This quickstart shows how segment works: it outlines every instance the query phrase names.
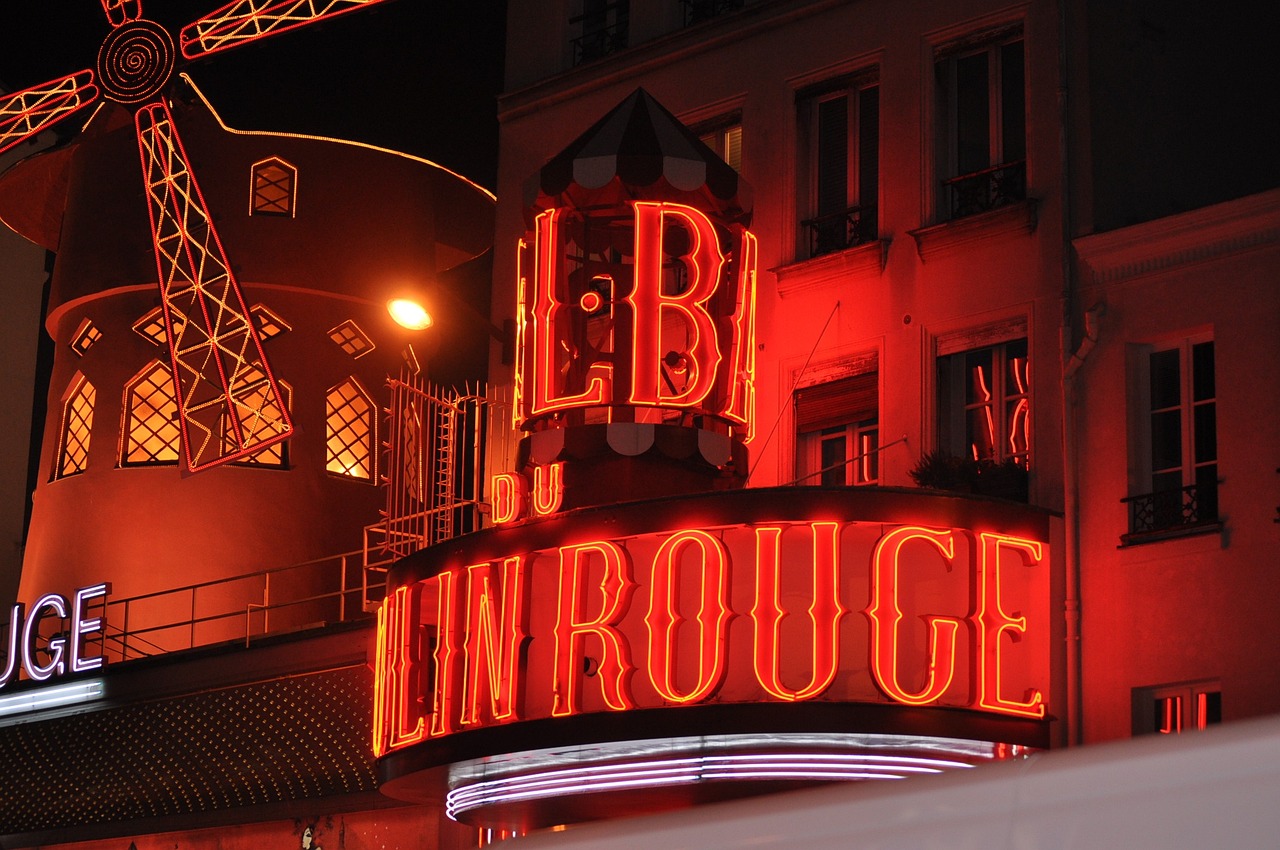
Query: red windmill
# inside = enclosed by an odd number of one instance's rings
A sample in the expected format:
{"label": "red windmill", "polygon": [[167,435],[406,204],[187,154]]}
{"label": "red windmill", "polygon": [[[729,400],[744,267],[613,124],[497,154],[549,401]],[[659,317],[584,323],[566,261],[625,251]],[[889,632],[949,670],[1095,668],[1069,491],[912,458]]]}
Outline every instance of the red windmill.
{"label": "red windmill", "polygon": [[294,429],[257,331],[186,154],[173,117],[162,95],[173,77],[179,54],[189,61],[376,4],[386,0],[236,0],[182,27],[176,43],[166,28],[142,17],[142,0],[99,0],[112,28],[100,47],[95,66],[0,98],[0,153],[104,98],[132,109],[134,116],[181,433],[184,464],[190,472],[241,459],[290,436]]}

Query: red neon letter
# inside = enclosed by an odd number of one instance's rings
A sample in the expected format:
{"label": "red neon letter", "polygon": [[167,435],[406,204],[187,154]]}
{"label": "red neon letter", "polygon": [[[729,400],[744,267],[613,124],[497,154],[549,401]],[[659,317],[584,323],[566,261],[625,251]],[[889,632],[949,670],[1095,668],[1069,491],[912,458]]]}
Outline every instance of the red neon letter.
{"label": "red neon letter", "polygon": [[[725,261],[713,224],[705,214],[689,206],[675,203],[636,201],[635,212],[634,287],[625,300],[631,305],[634,325],[630,403],[638,405],[697,406],[711,391],[721,357],[714,320],[705,307],[719,286]],[[678,222],[689,236],[690,248],[682,258],[688,272],[689,284],[682,294],[665,294],[662,287],[663,233],[669,224]],[[662,340],[663,321],[672,314],[683,318],[691,339],[682,355],[688,376],[684,389],[664,388],[664,358],[667,352]]]}
{"label": "red neon letter", "polygon": [[560,262],[560,220],[563,210],[553,209],[539,214],[535,221],[535,276],[530,310],[532,321],[531,360],[532,395],[528,417],[573,407],[604,404],[607,390],[604,378],[599,373],[589,378],[584,389],[576,395],[556,395],[556,387],[561,375],[556,356],[561,342],[557,329],[557,314],[565,305],[560,296],[566,291],[567,283],[562,281],[563,268]]}
{"label": "red neon letter", "polygon": [[[626,612],[636,583],[630,577],[629,557],[622,548],[610,541],[598,541],[560,548],[559,608],[555,636],[554,693],[553,716],[571,715],[581,711],[581,679],[588,660],[584,648],[586,635],[594,635],[599,639],[601,655],[596,666],[604,700],[611,710],[631,709],[636,705],[628,692],[627,679],[633,670],[625,638],[614,628]],[[591,619],[582,612],[586,602],[589,561],[592,554],[599,556],[604,565],[597,585],[601,599],[600,611]]]}
{"label": "red neon letter", "polygon": [[544,516],[549,515],[559,510],[563,497],[563,462],[557,462],[546,466],[536,466],[534,470],[534,483],[532,499],[532,506],[534,514],[538,516]]}
{"label": "red neon letter", "polygon": [[492,476],[491,485],[492,510],[491,517],[494,524],[501,525],[511,522],[520,517],[525,508],[527,485],[525,479],[517,473],[502,473]]}
{"label": "red neon letter", "polygon": [[500,604],[494,600],[495,567],[490,562],[467,567],[468,580],[465,648],[467,660],[461,723],[465,725],[482,722],[481,699],[482,684],[488,686],[488,716],[495,722],[516,716],[516,696],[519,691],[520,657],[522,647],[528,638],[526,603],[526,570],[523,556],[515,556],[503,560]]}
{"label": "red neon letter", "polygon": [[755,316],[757,241],[754,235],[744,229],[741,234],[738,252],[734,262],[736,268],[738,303],[733,319],[733,361],[729,382],[729,400],[724,415],[729,419],[747,427],[746,441],[750,441],[754,434],[755,379]]}
{"label": "red neon letter", "polygon": [[1012,549],[1020,553],[1022,565],[1028,567],[1039,565],[1044,550],[1039,542],[990,533],[981,533],[980,589],[978,610],[976,614],[979,708],[1042,719],[1046,710],[1040,690],[1030,688],[1026,701],[1007,700],[1000,694],[1001,662],[1001,638],[1006,632],[1015,643],[1026,630],[1027,621],[1024,616],[1011,616],[1002,609],[1000,594],[1001,549]]}
{"label": "red neon letter", "polygon": [[433,695],[434,707],[430,733],[433,737],[456,732],[455,720],[458,688],[459,632],[463,624],[459,622],[458,611],[459,606],[458,591],[460,570],[445,570],[434,578],[438,585],[437,614],[437,634],[434,658],[435,677]]}
{"label": "red neon letter", "polygon": [[808,685],[793,691],[781,682],[781,625],[788,612],[782,606],[780,572],[782,527],[769,526],[756,528],[757,594],[756,603],[751,613],[755,626],[754,661],[758,681],[772,696],[789,701],[807,700],[822,693],[834,680],[838,667],[839,622],[847,610],[839,600],[839,524],[834,522],[810,522],[813,539],[812,575],[813,579],[813,598],[808,614],[812,627],[812,675]]}
{"label": "red neon letter", "polygon": [[911,705],[923,705],[937,700],[947,689],[955,673],[956,634],[961,624],[958,619],[943,617],[926,617],[931,643],[928,652],[928,669],[923,689],[914,693],[907,691],[901,684],[899,674],[899,625],[904,616],[898,605],[899,556],[902,549],[909,541],[920,540],[930,543],[943,556],[946,569],[950,572],[954,555],[954,540],[951,531],[906,526],[895,529],[882,537],[874,550],[872,568],[872,604],[867,613],[871,621],[871,669],[877,684],[892,700]]}
{"label": "red neon letter", "polygon": [[377,614],[375,673],[374,749],[377,754],[422,740],[426,733],[420,702],[421,622],[421,598],[423,583],[397,587],[386,599]]}
{"label": "red neon letter", "polygon": [[[698,702],[720,685],[726,672],[726,627],[731,615],[728,603],[729,573],[729,557],[722,541],[703,530],[689,529],[674,533],[663,542],[654,557],[650,608],[645,620],[649,633],[649,676],[659,695],[668,702],[683,703]],[[690,545],[700,549],[698,577],[694,583],[701,591],[699,608],[695,617],[698,627],[698,672],[693,690],[681,695],[676,684],[675,648],[677,628],[684,619],[677,610],[680,585],[676,574],[681,568],[681,552]]]}

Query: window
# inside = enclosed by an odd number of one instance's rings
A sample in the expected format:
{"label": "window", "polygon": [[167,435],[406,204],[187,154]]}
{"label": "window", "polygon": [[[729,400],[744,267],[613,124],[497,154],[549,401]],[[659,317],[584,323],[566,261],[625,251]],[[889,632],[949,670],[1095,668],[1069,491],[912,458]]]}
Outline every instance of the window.
{"label": "window", "polygon": [[1214,344],[1211,339],[1185,339],[1168,346],[1144,346],[1137,348],[1137,397],[1145,401],[1138,413],[1139,429],[1135,445],[1139,447],[1137,486],[1141,493],[1125,499],[1129,506],[1131,535],[1179,530],[1217,523],[1218,516]]}
{"label": "window", "polygon": [[874,484],[878,479],[878,372],[868,372],[801,389],[796,392],[795,406],[797,441],[797,483],[802,485],[851,486]]}
{"label": "window", "polygon": [[1133,734],[1174,734],[1203,729],[1222,722],[1222,708],[1221,687],[1217,682],[1195,682],[1184,684],[1137,688],[1133,692]]}
{"label": "window", "polygon": [[293,165],[274,157],[252,165],[252,191],[251,214],[256,215],[292,216],[296,208],[296,186],[297,170]]}
{"label": "window", "polygon": [[684,13],[684,26],[690,26],[742,8],[746,0],[680,0]]}
{"label": "window", "polygon": [[980,463],[1000,464],[1009,462],[1025,470],[1029,468],[1029,364],[1027,340],[1022,338],[995,345],[939,356],[937,364],[938,422],[938,446],[942,451]]}
{"label": "window", "polygon": [[93,412],[96,395],[95,388],[83,375],[77,374],[73,379],[64,397],[57,463],[54,478],[64,478],[83,472],[86,468],[92,428]]}
{"label": "window", "polygon": [[180,429],[177,419],[178,411],[170,368],[159,361],[153,361],[126,386],[124,407],[125,425],[123,429],[121,463],[126,466],[150,464],[177,464],[179,457]]}
{"label": "window", "polygon": [[801,91],[798,98],[799,119],[803,137],[800,149],[802,159],[801,254],[811,258],[858,245],[877,239],[879,104],[877,75],[872,73],[830,82]]}
{"label": "window", "polygon": [[326,471],[336,474],[372,482],[376,481],[376,410],[371,398],[355,378],[349,378],[326,393]]}
{"label": "window", "polygon": [[577,65],[595,60],[626,48],[628,43],[629,15],[629,0],[582,0],[582,14],[570,18],[569,22],[580,34],[572,39],[573,65]]}
{"label": "window", "polygon": [[935,66],[939,97],[939,171],[943,179],[939,213],[944,220],[965,217],[1026,198],[1025,92],[1023,43],[1020,29],[990,35],[977,45],[971,40],[939,50]]}
{"label": "window", "polygon": [[87,317],[81,323],[73,337],[70,346],[77,355],[82,356],[98,341],[102,338],[102,333]]}
{"label": "window", "polygon": [[736,171],[741,171],[742,141],[742,127],[740,122],[734,121],[733,123],[723,124],[712,129],[698,131],[700,140],[716,153],[722,160]]}
{"label": "window", "polygon": [[[276,405],[272,403],[273,396],[270,391],[270,387],[261,373],[256,373],[252,382],[257,385],[250,393],[236,396],[240,399],[236,407],[241,414],[240,426],[245,439],[252,439],[264,431],[270,432],[276,430],[272,426],[284,419]],[[278,468],[286,468],[288,464],[288,440],[282,440],[271,444],[245,457],[238,462],[245,465]],[[228,455],[236,452],[239,446],[232,428],[232,421],[229,412],[223,414],[222,423],[223,453]],[[292,390],[289,385],[281,381],[277,385],[284,404],[290,410]]]}
{"label": "window", "polygon": [[364,331],[352,320],[348,319],[332,329],[328,333],[329,338],[347,354],[357,359],[374,350],[376,346]]}

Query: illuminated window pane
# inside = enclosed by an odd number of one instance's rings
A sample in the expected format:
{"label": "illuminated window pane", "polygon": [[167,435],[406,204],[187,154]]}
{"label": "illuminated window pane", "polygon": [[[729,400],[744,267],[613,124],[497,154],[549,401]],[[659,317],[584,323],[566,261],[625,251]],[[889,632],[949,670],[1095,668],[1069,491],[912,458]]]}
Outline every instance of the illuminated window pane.
{"label": "illuminated window pane", "polygon": [[[252,440],[261,430],[276,434],[277,428],[273,425],[284,419],[278,406],[270,401],[274,397],[262,373],[250,369],[250,378],[259,385],[249,392],[235,395],[240,401],[238,408],[241,412],[240,424],[242,436],[245,440]],[[247,465],[281,468],[286,467],[288,462],[288,440],[281,440],[249,455],[238,462]],[[224,453],[229,454],[235,453],[239,447],[229,413],[223,415],[222,430]],[[283,382],[278,382],[278,388],[286,406],[291,409],[291,388]]]}
{"label": "illuminated window pane", "polygon": [[126,465],[155,464],[175,464],[179,458],[180,430],[177,418],[177,405],[170,369],[162,363],[154,362],[137,376],[126,389],[125,398],[126,425],[123,438],[122,463]]}
{"label": "illuminated window pane", "polygon": [[258,304],[249,309],[261,340],[265,341],[293,329],[287,323],[263,304]]}
{"label": "illuminated window pane", "polygon": [[347,320],[329,331],[327,336],[346,353],[357,359],[374,350],[375,346],[373,342],[353,320]]}
{"label": "illuminated window pane", "polygon": [[[132,328],[139,335],[158,346],[166,346],[167,334],[162,310],[157,307],[135,322]],[[179,316],[176,320],[181,324],[181,320]],[[178,330],[180,336],[180,324]]]}
{"label": "illuminated window pane", "polygon": [[77,375],[72,384],[73,388],[64,401],[58,460],[55,478],[64,478],[84,471],[87,463],[96,393],[94,387],[81,376]]}
{"label": "illuminated window pane", "polygon": [[291,165],[277,158],[272,158],[253,165],[253,193],[251,210],[254,215],[270,215],[291,216],[295,211],[297,170]]}
{"label": "illuminated window pane", "polygon": [[722,160],[736,171],[741,171],[742,137],[742,127],[740,122],[721,126],[708,132],[701,133],[700,140],[715,152]]}
{"label": "illuminated window pane", "polygon": [[797,441],[797,483],[806,486],[858,486],[878,483],[878,372],[872,371],[797,390],[795,405]]}
{"label": "illuminated window pane", "polygon": [[1183,684],[1138,688],[1133,691],[1133,734],[1178,734],[1203,729],[1222,722],[1222,697],[1220,684],[1214,680]]}
{"label": "illuminated window pane", "polygon": [[980,463],[1001,463],[1009,461],[1028,469],[1029,447],[1029,366],[1027,340],[1019,339],[998,345],[959,353],[938,358],[938,422],[939,448],[945,452]]}
{"label": "illuminated window pane", "polygon": [[326,397],[326,470],[332,473],[370,481],[375,480],[376,412],[371,399],[355,379],[351,378],[330,390]]}
{"label": "illuminated window pane", "polygon": [[78,355],[83,356],[102,336],[102,332],[87,318],[82,321],[71,341],[70,346]]}

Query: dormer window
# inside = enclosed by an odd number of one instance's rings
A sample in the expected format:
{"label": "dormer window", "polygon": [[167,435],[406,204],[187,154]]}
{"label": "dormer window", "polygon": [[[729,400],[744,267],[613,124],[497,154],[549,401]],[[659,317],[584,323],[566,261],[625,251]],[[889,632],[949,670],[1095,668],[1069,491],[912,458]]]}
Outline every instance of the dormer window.
{"label": "dormer window", "polygon": [[252,171],[252,184],[251,215],[293,216],[296,209],[297,168],[281,159],[273,157],[254,164]]}

